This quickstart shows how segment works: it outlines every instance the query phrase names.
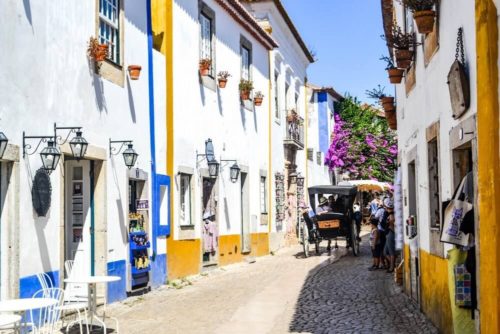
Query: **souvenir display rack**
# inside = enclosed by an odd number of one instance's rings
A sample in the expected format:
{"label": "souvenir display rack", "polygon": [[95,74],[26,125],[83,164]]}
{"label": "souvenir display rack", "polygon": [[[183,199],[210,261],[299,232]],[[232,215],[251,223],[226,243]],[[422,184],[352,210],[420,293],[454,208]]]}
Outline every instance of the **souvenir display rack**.
{"label": "souvenir display rack", "polygon": [[132,288],[146,284],[149,282],[149,272],[151,269],[148,251],[151,245],[149,239],[148,234],[146,231],[143,214],[139,212],[129,214],[129,233],[130,259],[132,280],[131,282]]}

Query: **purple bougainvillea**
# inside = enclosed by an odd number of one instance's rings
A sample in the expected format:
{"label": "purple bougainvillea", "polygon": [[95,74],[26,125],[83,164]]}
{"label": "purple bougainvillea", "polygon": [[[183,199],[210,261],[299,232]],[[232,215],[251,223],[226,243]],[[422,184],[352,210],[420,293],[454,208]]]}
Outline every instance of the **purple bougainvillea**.
{"label": "purple bougainvillea", "polygon": [[363,105],[353,97],[347,97],[337,105],[338,114],[334,116],[335,123],[331,139],[331,145],[325,157],[325,163],[331,170],[335,168],[342,173],[348,172],[351,179],[369,179],[390,182],[394,179],[398,151],[396,134],[388,128],[386,120],[378,116],[375,110],[370,106]]}

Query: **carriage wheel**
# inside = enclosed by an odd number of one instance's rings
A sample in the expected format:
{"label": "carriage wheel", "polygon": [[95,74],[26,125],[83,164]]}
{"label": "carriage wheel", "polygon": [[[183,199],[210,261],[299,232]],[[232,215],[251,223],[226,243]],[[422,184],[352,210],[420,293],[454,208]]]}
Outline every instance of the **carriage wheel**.
{"label": "carriage wheel", "polygon": [[358,236],[357,227],[355,222],[354,219],[351,223],[350,243],[352,248],[353,254],[354,256],[358,256],[359,254],[359,248],[360,244],[358,240]]}
{"label": "carriage wheel", "polygon": [[309,257],[309,233],[308,228],[304,222],[301,229],[302,233],[301,233],[303,249],[305,258]]}

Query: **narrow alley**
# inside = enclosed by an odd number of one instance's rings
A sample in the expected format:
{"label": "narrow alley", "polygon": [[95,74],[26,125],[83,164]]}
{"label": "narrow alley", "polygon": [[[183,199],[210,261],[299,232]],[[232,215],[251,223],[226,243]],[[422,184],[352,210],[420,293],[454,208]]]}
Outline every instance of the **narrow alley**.
{"label": "narrow alley", "polygon": [[433,326],[393,281],[391,276],[384,271],[370,272],[366,269],[371,264],[366,236],[362,243],[360,258],[353,257],[344,247],[344,242],[339,243],[340,248],[328,256],[324,246],[321,255],[303,258],[301,245],[285,249],[276,254],[260,258],[255,262],[238,264],[219,269],[179,282],[183,287],[178,289],[165,287],[143,297],[135,297],[110,307],[111,315],[117,317],[125,333],[271,333],[438,333]]}

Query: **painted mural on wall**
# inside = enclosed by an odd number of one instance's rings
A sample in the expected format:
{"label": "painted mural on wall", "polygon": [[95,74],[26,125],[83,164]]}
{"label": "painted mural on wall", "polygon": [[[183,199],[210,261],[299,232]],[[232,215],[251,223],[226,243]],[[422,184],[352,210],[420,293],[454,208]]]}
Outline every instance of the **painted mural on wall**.
{"label": "painted mural on wall", "polygon": [[286,176],[282,173],[277,172],[275,175],[275,203],[276,207],[275,209],[276,215],[275,219],[277,228],[281,229],[283,221],[285,218],[285,186],[284,181]]}

